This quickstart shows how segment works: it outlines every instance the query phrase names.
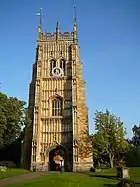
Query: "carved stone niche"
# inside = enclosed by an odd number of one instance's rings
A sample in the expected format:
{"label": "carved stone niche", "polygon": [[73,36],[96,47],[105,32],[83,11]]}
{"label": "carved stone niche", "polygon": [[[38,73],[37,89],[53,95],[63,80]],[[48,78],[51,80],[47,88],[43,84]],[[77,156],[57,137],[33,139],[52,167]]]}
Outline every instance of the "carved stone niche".
{"label": "carved stone niche", "polygon": [[32,141],[33,145],[34,146],[35,146],[36,148],[37,144],[35,137],[33,137],[33,143]]}
{"label": "carved stone niche", "polygon": [[37,64],[38,67],[41,67],[41,61],[38,61]]}
{"label": "carved stone niche", "polygon": [[77,80],[73,79],[73,85],[76,85],[76,81]]}
{"label": "carved stone niche", "polygon": [[38,113],[38,106],[35,106],[35,113]]}
{"label": "carved stone niche", "polygon": [[78,146],[78,142],[79,141],[75,140],[74,139],[73,144],[76,148]]}
{"label": "carved stone niche", "polygon": [[73,66],[74,64],[75,66],[76,62],[75,60],[71,61],[73,62]]}
{"label": "carved stone niche", "polygon": [[73,52],[76,52],[77,46],[74,44],[72,44],[72,48]]}
{"label": "carved stone niche", "polygon": [[36,80],[36,85],[39,86],[40,86],[40,80]]}
{"label": "carved stone niche", "polygon": [[43,49],[42,45],[39,45],[39,50],[42,51]]}

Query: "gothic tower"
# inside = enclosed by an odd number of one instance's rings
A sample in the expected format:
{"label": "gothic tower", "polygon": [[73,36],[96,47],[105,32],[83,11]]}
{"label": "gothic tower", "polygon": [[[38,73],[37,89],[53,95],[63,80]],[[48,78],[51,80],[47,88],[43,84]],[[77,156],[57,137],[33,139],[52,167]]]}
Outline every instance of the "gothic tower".
{"label": "gothic tower", "polygon": [[61,32],[60,29],[59,23],[56,24],[56,32],[52,33],[44,33],[42,30],[41,11],[40,14],[40,23],[38,27],[38,38],[36,52],[36,59],[33,68],[32,80],[30,84],[29,99],[29,110],[32,123],[25,128],[25,136],[23,144],[22,161],[22,167],[27,168],[41,170],[56,170],[56,165],[53,158],[58,154],[62,155],[65,171],[71,171],[88,170],[92,165],[92,156],[88,152],[83,156],[80,152],[84,147],[79,148],[81,144],[83,147],[85,143],[81,143],[88,132],[88,110],[85,101],[85,83],[82,77],[82,62],[80,61],[78,41],[76,15],[74,19],[73,32]]}

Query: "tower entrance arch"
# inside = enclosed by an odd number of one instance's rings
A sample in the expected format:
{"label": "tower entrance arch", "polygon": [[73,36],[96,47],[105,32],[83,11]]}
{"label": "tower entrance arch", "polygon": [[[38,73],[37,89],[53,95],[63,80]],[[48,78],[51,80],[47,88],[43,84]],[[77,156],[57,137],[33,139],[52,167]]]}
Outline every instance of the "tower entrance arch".
{"label": "tower entrance arch", "polygon": [[48,160],[48,170],[51,171],[59,171],[61,166],[65,172],[66,171],[68,170],[68,152],[66,148],[64,146],[60,145],[56,145],[54,146],[53,146],[49,148],[48,148],[47,152]]}

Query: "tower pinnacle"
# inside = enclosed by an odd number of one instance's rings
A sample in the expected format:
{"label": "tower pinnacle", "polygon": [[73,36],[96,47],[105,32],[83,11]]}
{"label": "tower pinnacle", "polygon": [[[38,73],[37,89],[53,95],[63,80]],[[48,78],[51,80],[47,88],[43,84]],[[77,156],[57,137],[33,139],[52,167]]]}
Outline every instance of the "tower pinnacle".
{"label": "tower pinnacle", "polygon": [[42,31],[42,8],[40,8],[40,12],[37,13],[36,16],[39,16],[40,20],[39,19],[38,32],[41,33]]}
{"label": "tower pinnacle", "polygon": [[58,22],[57,21],[56,28],[56,32],[59,32],[60,27]]}
{"label": "tower pinnacle", "polygon": [[77,26],[76,13],[76,6],[74,4],[74,23],[73,27],[74,37],[74,42],[77,42],[78,41],[77,30]]}
{"label": "tower pinnacle", "polygon": [[58,40],[59,36],[59,31],[60,27],[58,22],[57,21],[56,28],[56,40]]}
{"label": "tower pinnacle", "polygon": [[74,4],[74,22],[76,25],[76,6]]}

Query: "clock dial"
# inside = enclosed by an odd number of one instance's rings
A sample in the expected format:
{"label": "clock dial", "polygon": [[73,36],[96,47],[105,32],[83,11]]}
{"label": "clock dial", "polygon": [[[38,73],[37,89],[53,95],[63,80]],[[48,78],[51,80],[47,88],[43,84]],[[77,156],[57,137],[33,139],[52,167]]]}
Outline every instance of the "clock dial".
{"label": "clock dial", "polygon": [[56,77],[58,77],[62,76],[62,72],[63,72],[61,68],[60,67],[56,67],[52,69],[52,75]]}

